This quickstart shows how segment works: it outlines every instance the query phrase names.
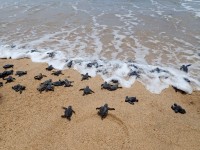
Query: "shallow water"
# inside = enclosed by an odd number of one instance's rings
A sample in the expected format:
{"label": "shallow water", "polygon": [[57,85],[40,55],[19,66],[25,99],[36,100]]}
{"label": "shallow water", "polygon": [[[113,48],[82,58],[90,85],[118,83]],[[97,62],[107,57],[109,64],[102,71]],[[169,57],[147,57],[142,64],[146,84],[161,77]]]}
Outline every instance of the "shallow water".
{"label": "shallow water", "polygon": [[[70,60],[74,60],[73,67],[82,73],[88,72],[92,75],[100,74],[106,81],[116,77],[123,86],[129,87],[135,80],[135,76],[129,78],[130,71],[139,71],[141,75],[138,80],[144,84],[152,93],[159,93],[170,85],[173,85],[190,93],[194,90],[200,90],[200,31],[199,27],[200,23],[200,1],[196,0],[120,0],[103,0],[99,1],[95,0],[79,0],[73,1],[55,0],[37,0],[33,1],[29,0],[7,0],[9,1],[0,0],[0,57],[13,58],[30,57],[33,61],[42,62],[46,62],[53,65],[58,69],[63,69],[67,68],[67,64]],[[189,68],[189,74],[178,70],[182,64],[192,64]],[[97,67],[88,68],[87,63],[95,61],[103,66],[96,68]],[[166,70],[170,73],[151,72],[158,67]],[[49,58],[47,52],[56,51],[55,58]],[[190,83],[186,82],[184,78],[191,79]],[[38,52],[30,53],[34,49],[38,50]],[[131,67],[134,65],[138,67]]]}

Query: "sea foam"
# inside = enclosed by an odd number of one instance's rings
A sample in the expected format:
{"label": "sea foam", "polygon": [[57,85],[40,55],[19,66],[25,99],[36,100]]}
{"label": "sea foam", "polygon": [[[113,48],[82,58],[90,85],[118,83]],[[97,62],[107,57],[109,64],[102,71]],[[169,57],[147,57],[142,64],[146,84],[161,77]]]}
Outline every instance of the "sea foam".
{"label": "sea foam", "polygon": [[[82,74],[87,73],[93,77],[100,75],[103,79],[105,81],[109,82],[113,79],[118,80],[121,86],[128,88],[133,84],[136,80],[142,83],[146,88],[148,90],[153,93],[159,94],[165,89],[171,86],[175,87],[190,94],[196,90],[200,90],[200,82],[196,79],[190,76],[190,74],[182,71],[178,69],[170,67],[166,67],[156,66],[144,64],[139,64],[133,61],[110,60],[102,59],[77,58],[69,58],[65,52],[59,51],[54,51],[46,49],[35,50],[33,49],[28,50],[24,48],[20,48],[16,47],[11,48],[11,46],[7,45],[0,45],[0,58],[5,58],[9,59],[10,58],[15,59],[26,58],[30,58],[34,62],[45,62],[52,66],[56,69],[62,70],[69,69],[67,64],[72,60],[72,68],[76,70]],[[51,52],[53,55],[49,56]]]}

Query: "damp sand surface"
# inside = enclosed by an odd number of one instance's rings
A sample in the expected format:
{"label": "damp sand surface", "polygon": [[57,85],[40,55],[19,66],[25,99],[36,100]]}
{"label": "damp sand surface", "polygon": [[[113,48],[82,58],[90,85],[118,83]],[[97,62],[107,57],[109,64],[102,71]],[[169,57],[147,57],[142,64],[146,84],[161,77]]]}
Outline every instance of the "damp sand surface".
{"label": "damp sand surface", "polygon": [[[11,59],[0,59],[0,66],[10,63],[14,65],[14,71],[23,70],[29,72],[26,76],[19,77],[12,75],[16,78],[15,82],[6,84],[0,88],[0,116],[1,120],[0,125],[0,149],[4,150],[15,149],[46,149],[50,150],[59,149],[65,149],[73,150],[82,149],[86,150],[97,149],[131,149],[180,149],[197,150],[200,146],[200,101],[199,103],[200,92],[194,92],[190,95],[184,95],[177,93],[171,88],[166,89],[160,94],[153,94],[146,90],[143,85],[137,82],[130,88],[123,88],[112,92],[105,90],[101,90],[100,86],[104,81],[98,76],[85,81],[81,81],[81,75],[76,71],[69,69],[63,71],[64,75],[56,76],[51,75],[51,72],[45,70],[47,63],[33,63],[28,59],[13,60]],[[48,79],[55,81],[66,78],[74,82],[72,87],[55,87],[55,92],[44,92],[40,94],[36,89],[40,83]],[[98,116],[95,108],[104,104],[108,103],[109,107],[113,107],[117,110],[110,111],[107,117],[103,120]],[[60,117],[64,112],[62,108],[70,105],[75,109],[76,114],[72,116],[71,121]],[[180,104],[186,111],[186,114],[175,114],[170,107],[174,103]],[[125,96],[136,96],[140,101],[132,105],[124,102]],[[12,85],[21,84],[26,86],[26,90],[21,94],[11,89]],[[88,85],[95,93],[90,95],[82,96],[82,91],[78,90]],[[40,73],[48,75],[40,81],[34,80],[34,76]],[[1,66],[0,73],[4,70]],[[1,78],[0,82],[6,83]]]}

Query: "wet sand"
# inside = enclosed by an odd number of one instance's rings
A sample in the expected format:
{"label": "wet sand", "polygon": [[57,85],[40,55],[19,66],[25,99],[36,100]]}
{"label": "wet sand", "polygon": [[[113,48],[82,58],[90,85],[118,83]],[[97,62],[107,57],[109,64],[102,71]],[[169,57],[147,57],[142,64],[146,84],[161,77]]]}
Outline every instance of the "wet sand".
{"label": "wet sand", "polygon": [[[115,150],[122,149],[126,150],[141,149],[180,149],[197,150],[200,146],[200,92],[194,92],[190,95],[184,95],[175,92],[173,88],[166,89],[159,95],[153,94],[146,90],[143,85],[138,82],[134,84],[131,88],[123,88],[112,92],[105,90],[101,90],[100,86],[104,81],[98,76],[85,81],[81,81],[81,75],[76,71],[71,69],[63,71],[64,75],[56,76],[51,75],[51,72],[44,70],[48,65],[45,63],[33,63],[28,59],[12,60],[0,59],[0,66],[10,63],[14,64],[14,71],[22,70],[29,72],[26,76],[19,77],[12,75],[16,78],[15,82],[6,84],[0,88],[0,149],[4,150],[15,149],[30,149],[67,150],[65,149],[73,150],[82,149],[86,150],[97,149],[110,149]],[[36,89],[40,83],[50,78],[54,81],[66,78],[74,82],[72,87],[55,87],[55,92],[43,92],[40,94]],[[108,103],[109,107],[113,107],[117,110],[110,111],[107,117],[103,120],[98,116],[95,108],[104,104]],[[64,106],[66,107],[70,105],[75,109],[76,114],[72,116],[71,121],[60,117],[64,112],[62,108]],[[170,107],[174,103],[180,104],[186,111],[186,114],[175,114]],[[136,96],[140,101],[132,105],[124,102],[125,96]],[[26,86],[26,90],[21,94],[11,89],[12,85],[21,84]],[[88,85],[95,93],[90,95],[82,96],[82,91],[78,90]],[[48,75],[40,81],[34,80],[34,76],[40,73]],[[0,73],[4,70],[1,66]],[[0,79],[0,82],[6,82]]]}

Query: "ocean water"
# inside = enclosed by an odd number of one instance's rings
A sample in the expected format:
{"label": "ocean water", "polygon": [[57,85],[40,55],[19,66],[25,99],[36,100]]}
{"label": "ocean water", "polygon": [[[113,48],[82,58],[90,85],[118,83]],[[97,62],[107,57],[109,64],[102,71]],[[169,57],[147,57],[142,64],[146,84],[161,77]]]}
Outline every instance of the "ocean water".
{"label": "ocean water", "polygon": [[[100,75],[105,81],[109,81],[113,79],[119,80],[121,85],[125,87],[130,87],[136,80],[142,83],[150,92],[159,94],[163,90],[172,85],[188,93],[200,89],[200,0],[33,0],[0,0],[0,58],[10,58],[15,59],[28,57],[34,62],[46,62],[50,65],[52,65],[57,69],[68,69],[68,63],[72,61],[72,67],[82,73],[88,73],[92,76]],[[188,68],[188,73],[180,70],[180,66],[191,64]]]}

